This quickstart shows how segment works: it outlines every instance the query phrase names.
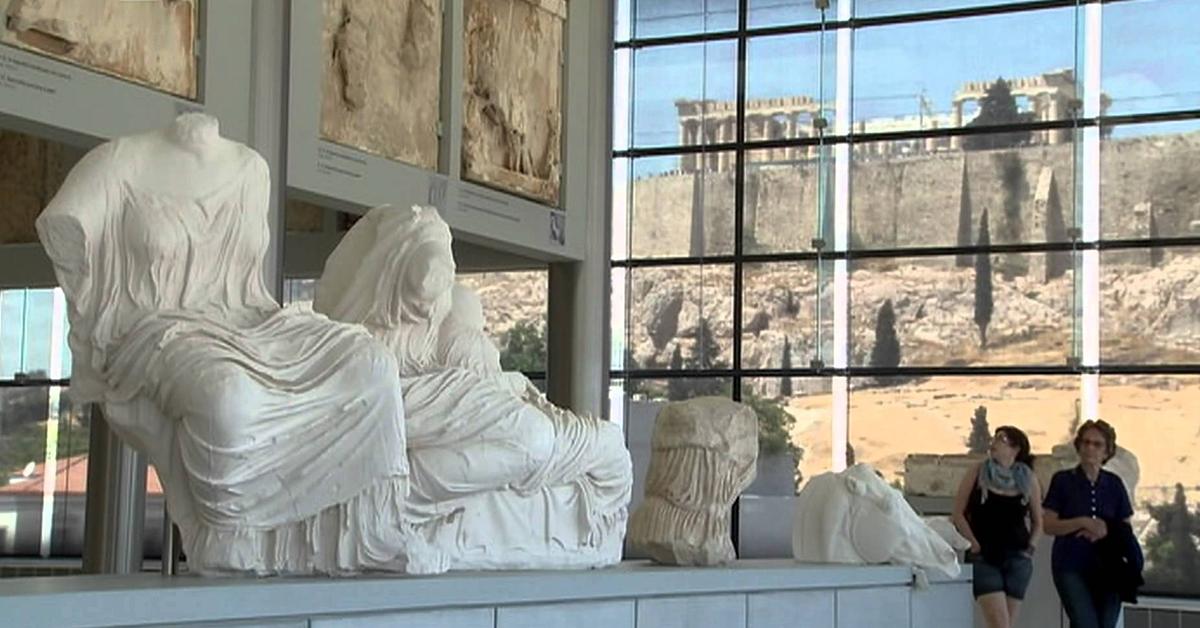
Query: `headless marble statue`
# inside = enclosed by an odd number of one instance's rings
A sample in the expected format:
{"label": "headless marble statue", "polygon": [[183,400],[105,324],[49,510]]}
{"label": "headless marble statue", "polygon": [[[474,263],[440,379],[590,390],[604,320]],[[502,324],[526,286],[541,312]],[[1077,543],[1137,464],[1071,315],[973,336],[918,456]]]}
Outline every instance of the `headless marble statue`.
{"label": "headless marble statue", "polygon": [[114,431],[148,456],[162,480],[170,512],[180,529],[190,569],[197,572],[350,573],[368,570],[437,571],[445,562],[426,549],[403,513],[409,475],[396,357],[360,326],[334,322],[303,307],[280,308],[268,291],[261,275],[269,241],[268,205],[270,181],[266,162],[249,147],[220,137],[216,119],[202,114],[184,114],[165,130],[116,139],[91,150],[75,167],[36,224],[67,298],[73,366],[71,391],[74,401],[101,403]]}
{"label": "headless marble statue", "polygon": [[433,208],[396,209],[386,206],[372,209],[350,230],[330,257],[316,289],[314,308],[336,320],[361,324],[393,350],[399,369],[412,478],[406,519],[413,522],[426,545],[442,553],[448,569],[566,568],[604,566],[620,560],[632,482],[631,460],[618,425],[573,414],[554,406],[520,374],[501,371],[498,351],[485,334],[478,299],[469,289],[455,283],[450,229]]}

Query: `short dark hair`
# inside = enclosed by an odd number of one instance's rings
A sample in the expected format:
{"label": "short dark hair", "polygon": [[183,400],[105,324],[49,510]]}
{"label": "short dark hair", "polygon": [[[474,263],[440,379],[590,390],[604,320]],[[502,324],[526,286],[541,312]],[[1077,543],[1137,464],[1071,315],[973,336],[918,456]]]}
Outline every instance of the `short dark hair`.
{"label": "short dark hair", "polygon": [[1031,444],[1026,434],[1017,427],[1009,425],[1004,425],[995,429],[994,434],[998,435],[1002,434],[1012,447],[1017,449],[1016,461],[1021,462],[1031,467],[1033,466],[1033,456],[1031,452]]}
{"label": "short dark hair", "polygon": [[1099,432],[1106,442],[1105,451],[1104,462],[1108,462],[1116,453],[1116,432],[1114,428],[1104,420],[1088,420],[1081,424],[1074,439],[1074,446],[1077,452],[1079,451],[1082,443],[1083,436],[1087,431],[1092,430]]}

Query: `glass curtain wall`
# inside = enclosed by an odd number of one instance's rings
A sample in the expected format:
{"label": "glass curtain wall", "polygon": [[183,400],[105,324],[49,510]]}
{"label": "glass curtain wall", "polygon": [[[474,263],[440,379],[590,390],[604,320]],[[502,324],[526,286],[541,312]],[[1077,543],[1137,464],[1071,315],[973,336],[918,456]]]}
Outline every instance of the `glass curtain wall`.
{"label": "glass curtain wall", "polygon": [[1076,1],[904,0],[619,0],[615,17],[611,362],[613,418],[624,422],[636,460],[662,402],[710,394],[730,396],[755,408],[760,424],[760,476],[738,508],[742,555],[786,555],[791,548],[771,527],[809,476],[867,461],[908,496],[949,497],[956,481],[937,469],[977,456],[992,428],[1012,423],[1029,433],[1043,474],[1074,464],[1070,435],[1082,419],[1102,418],[1116,426],[1118,443],[1138,459],[1134,525],[1148,554],[1147,592],[1200,596],[1200,425],[1192,399],[1200,372],[1200,89],[1200,40],[1189,25],[1200,19],[1200,3],[1183,0]]}

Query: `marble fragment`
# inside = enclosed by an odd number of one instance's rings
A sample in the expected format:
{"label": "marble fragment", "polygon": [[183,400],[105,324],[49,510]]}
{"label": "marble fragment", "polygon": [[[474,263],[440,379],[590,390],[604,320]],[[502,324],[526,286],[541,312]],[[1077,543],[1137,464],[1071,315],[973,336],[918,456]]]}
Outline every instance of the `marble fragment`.
{"label": "marble fragment", "polygon": [[661,563],[673,565],[720,565],[736,560],[736,554],[731,542],[731,515],[734,499],[755,480],[758,451],[758,417],[752,408],[721,397],[702,397],[663,406],[655,423],[644,501],[630,520],[629,537],[632,548]]}

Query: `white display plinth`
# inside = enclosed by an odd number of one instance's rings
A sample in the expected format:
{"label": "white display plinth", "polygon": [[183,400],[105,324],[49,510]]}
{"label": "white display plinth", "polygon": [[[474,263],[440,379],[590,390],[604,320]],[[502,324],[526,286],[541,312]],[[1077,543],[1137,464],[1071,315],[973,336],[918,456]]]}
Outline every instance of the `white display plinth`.
{"label": "white display plinth", "polygon": [[969,567],[957,580],[934,579],[929,589],[915,590],[910,568],[891,566],[801,565],[788,560],[749,560],[718,568],[661,567],[638,561],[599,571],[465,572],[426,577],[256,579],[138,576],[85,576],[0,580],[0,606],[4,611],[4,625],[25,628],[101,628],[187,625],[191,628],[246,627],[379,628],[394,626],[440,627],[557,626],[751,628],[802,626],[838,628],[959,628],[970,625],[972,608]]}

